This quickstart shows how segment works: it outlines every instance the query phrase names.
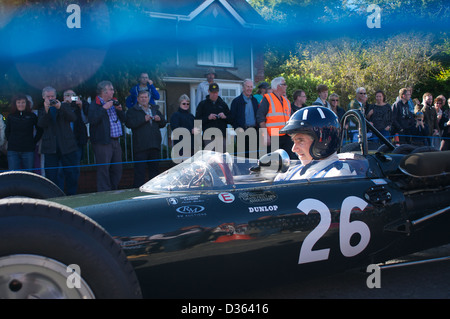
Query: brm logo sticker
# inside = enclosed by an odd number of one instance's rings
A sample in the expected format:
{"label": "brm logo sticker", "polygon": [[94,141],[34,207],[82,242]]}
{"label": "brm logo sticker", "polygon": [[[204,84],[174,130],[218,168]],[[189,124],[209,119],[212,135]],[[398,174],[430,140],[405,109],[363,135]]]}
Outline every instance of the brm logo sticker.
{"label": "brm logo sticker", "polygon": [[176,209],[176,210],[179,214],[178,215],[179,218],[189,217],[200,216],[206,216],[206,213],[204,213],[205,207],[198,205],[184,205],[186,206],[181,206]]}

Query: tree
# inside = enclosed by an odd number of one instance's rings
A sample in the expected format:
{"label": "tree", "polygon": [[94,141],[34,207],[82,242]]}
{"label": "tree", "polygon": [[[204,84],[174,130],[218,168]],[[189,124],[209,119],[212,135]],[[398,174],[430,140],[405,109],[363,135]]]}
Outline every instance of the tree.
{"label": "tree", "polygon": [[280,71],[285,74],[298,74],[318,79],[328,83],[341,98],[341,105],[345,106],[351,100],[355,98],[355,89],[362,86],[371,94],[371,102],[374,102],[374,92],[381,89],[386,93],[389,102],[394,102],[401,87],[419,86],[442,68],[439,62],[433,60],[433,56],[439,51],[439,46],[433,43],[433,37],[429,35],[410,35],[402,34],[395,37],[386,39],[382,41],[358,41],[348,38],[339,39],[320,43],[314,42],[306,44],[299,44],[297,51],[283,65]]}
{"label": "tree", "polygon": [[[341,106],[355,97],[355,89],[360,86],[365,86],[369,93],[381,89],[385,91],[389,101],[394,102],[401,87],[414,86],[416,95],[420,96],[426,91],[442,90],[439,94],[448,91],[448,77],[450,66],[448,36],[444,33],[450,17],[450,9],[444,0],[356,0],[328,1],[290,0],[286,1],[268,0],[250,0],[249,3],[269,21],[272,22],[272,32],[268,34],[265,70],[268,77],[272,78],[281,74],[319,79],[330,84],[341,97]],[[368,17],[371,13],[368,9],[371,4],[377,5],[381,15],[381,28],[377,29],[368,27]]]}

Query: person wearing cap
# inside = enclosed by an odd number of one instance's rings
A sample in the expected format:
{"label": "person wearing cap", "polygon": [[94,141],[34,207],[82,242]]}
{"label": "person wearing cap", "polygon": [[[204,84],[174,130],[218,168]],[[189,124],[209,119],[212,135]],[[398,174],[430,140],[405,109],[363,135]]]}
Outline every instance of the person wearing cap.
{"label": "person wearing cap", "polygon": [[[209,95],[209,86],[215,82],[216,75],[215,70],[214,68],[209,68],[206,72],[205,74],[206,80],[200,83],[197,88],[196,97],[196,105],[198,106],[200,102],[206,99],[207,95]],[[220,88],[219,91],[219,96],[223,95],[222,94]]]}
{"label": "person wearing cap", "polygon": [[222,135],[222,138],[212,135],[210,140],[206,134],[204,135],[204,147],[212,142],[215,142],[214,146],[215,146],[216,151],[224,152],[226,145],[226,135],[227,125],[231,123],[230,111],[228,106],[219,95],[219,87],[217,83],[213,83],[209,85],[208,94],[205,100],[201,101],[196,110],[195,119],[202,121],[202,128],[204,133],[209,129],[210,128],[215,128],[219,129]]}
{"label": "person wearing cap", "polygon": [[277,77],[272,80],[271,85],[273,92],[265,94],[260,104],[256,114],[257,122],[262,129],[266,128],[266,132],[263,138],[267,147],[274,148],[274,139],[278,139],[279,147],[283,149],[288,153],[290,158],[294,158],[295,154],[291,152],[292,144],[292,140],[285,134],[283,134],[279,131],[285,126],[291,115],[291,106],[289,101],[286,97],[286,93],[287,85],[283,77]]}
{"label": "person wearing cap", "polygon": [[267,82],[263,81],[257,87],[257,92],[254,96],[258,102],[258,104],[261,102],[264,95],[264,94],[269,93],[272,93],[268,91],[270,90],[270,86]]}
{"label": "person wearing cap", "polygon": [[310,106],[301,109],[292,115],[285,127],[279,132],[290,135],[293,143],[292,151],[296,153],[300,161],[300,163],[288,169],[286,173],[281,173],[276,176],[275,181],[283,181],[303,179],[332,177],[356,175],[356,172],[346,163],[339,160],[337,153],[340,143],[340,125],[337,117],[333,111],[321,106]]}

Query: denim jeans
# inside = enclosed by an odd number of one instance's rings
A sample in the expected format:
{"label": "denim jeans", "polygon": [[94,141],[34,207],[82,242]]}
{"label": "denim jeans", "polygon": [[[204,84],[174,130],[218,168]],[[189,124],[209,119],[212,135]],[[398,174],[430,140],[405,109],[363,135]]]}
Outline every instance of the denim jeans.
{"label": "denim jeans", "polygon": [[8,150],[7,155],[8,162],[8,166],[10,170],[18,170],[22,169],[31,170],[34,168],[34,152],[22,152],[12,151]]}

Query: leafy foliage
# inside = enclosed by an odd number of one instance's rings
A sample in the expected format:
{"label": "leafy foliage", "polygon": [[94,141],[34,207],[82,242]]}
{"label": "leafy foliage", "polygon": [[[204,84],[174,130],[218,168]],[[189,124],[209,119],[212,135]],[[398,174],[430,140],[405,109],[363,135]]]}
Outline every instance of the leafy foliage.
{"label": "leafy foliage", "polygon": [[[443,32],[450,16],[450,9],[444,0],[396,0],[392,1],[376,0],[327,1],[291,0],[287,1],[265,0],[250,0],[249,2],[269,21],[273,22],[271,28],[280,30],[279,35],[286,33],[290,36],[289,40],[268,41],[266,53],[265,66],[266,76],[271,79],[281,74],[307,79],[315,79],[327,84],[341,97],[341,106],[346,106],[350,100],[355,99],[355,89],[363,85],[370,95],[369,102],[374,102],[374,92],[381,89],[386,93],[388,102],[392,103],[396,98],[401,87],[414,87],[414,97],[420,97],[428,91],[435,95],[450,92],[450,86],[448,77],[450,66],[450,48],[448,36]],[[381,8],[382,18],[382,28],[378,30],[370,30],[366,25],[369,4],[376,4]],[[299,88],[312,92],[316,80],[308,82],[294,81]],[[283,12],[283,16],[276,17],[278,11]]]}
{"label": "leafy foliage", "polygon": [[[337,94],[341,96],[341,104],[345,106],[349,101],[355,98],[355,89],[364,86],[370,95],[373,101],[375,91],[382,89],[386,94],[388,101],[394,102],[401,87],[417,86],[441,69],[441,65],[432,59],[439,47],[432,44],[432,38],[418,35],[400,35],[383,41],[365,42],[357,41],[350,39],[342,39],[326,42],[299,45],[297,52],[288,59],[281,68],[282,73],[299,74],[308,78],[318,79],[332,87]],[[313,84],[305,82],[305,86]]]}

